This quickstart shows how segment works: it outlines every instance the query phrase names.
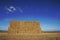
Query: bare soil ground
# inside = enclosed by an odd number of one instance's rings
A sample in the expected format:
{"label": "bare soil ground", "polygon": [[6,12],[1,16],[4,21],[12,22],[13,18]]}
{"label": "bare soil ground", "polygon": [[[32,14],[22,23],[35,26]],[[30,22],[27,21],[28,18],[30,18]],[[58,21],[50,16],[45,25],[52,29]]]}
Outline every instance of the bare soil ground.
{"label": "bare soil ground", "polygon": [[46,33],[36,34],[32,34],[34,35],[30,34],[23,35],[21,34],[22,35],[18,34],[14,35],[16,34],[8,34],[7,32],[5,33],[0,33],[0,40],[60,40],[60,33]]}

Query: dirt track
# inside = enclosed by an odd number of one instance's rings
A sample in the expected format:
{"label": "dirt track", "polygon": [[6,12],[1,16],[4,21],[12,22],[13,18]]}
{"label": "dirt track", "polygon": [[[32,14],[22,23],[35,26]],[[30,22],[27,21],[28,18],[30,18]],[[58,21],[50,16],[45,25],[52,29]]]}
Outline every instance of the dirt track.
{"label": "dirt track", "polygon": [[3,33],[0,33],[0,40],[60,40],[60,33],[48,33],[36,34],[32,35],[32,34],[27,35],[29,34],[24,35],[16,34],[17,35],[13,34]]}

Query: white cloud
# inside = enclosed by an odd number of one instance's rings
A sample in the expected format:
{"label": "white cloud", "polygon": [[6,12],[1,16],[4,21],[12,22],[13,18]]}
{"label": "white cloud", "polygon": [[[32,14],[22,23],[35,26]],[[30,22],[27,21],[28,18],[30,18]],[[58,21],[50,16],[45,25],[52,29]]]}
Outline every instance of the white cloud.
{"label": "white cloud", "polygon": [[12,10],[8,8],[6,9],[10,12],[12,12]]}
{"label": "white cloud", "polygon": [[7,12],[12,12],[16,11],[16,8],[13,6],[9,6],[11,7],[6,7]]}
{"label": "white cloud", "polygon": [[7,6],[5,7],[6,11],[7,14],[12,13],[18,12],[19,13],[23,13],[23,8],[20,7],[10,6],[9,7]]}
{"label": "white cloud", "polygon": [[10,9],[13,9],[15,12],[16,8],[12,6],[11,6],[10,5]]}

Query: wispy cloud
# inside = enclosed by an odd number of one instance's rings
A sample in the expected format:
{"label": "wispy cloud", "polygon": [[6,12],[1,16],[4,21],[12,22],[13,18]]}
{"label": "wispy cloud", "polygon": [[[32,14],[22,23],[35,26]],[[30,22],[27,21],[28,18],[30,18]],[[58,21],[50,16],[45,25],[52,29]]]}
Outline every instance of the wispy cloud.
{"label": "wispy cloud", "polygon": [[55,26],[53,25],[45,24],[42,26],[42,30],[45,31],[60,31],[60,27]]}
{"label": "wispy cloud", "polygon": [[19,13],[23,13],[23,9],[19,8],[17,9],[21,12]]}
{"label": "wispy cloud", "polygon": [[7,7],[6,5],[5,9],[7,10],[7,13],[12,13],[16,12],[23,13],[23,8],[19,7],[11,6]]}
{"label": "wispy cloud", "polygon": [[7,26],[0,26],[0,30],[8,30],[9,25]]}
{"label": "wispy cloud", "polygon": [[10,7],[6,7],[4,8],[8,11],[6,12],[11,12],[11,13],[17,10],[16,9],[14,6],[8,6]]}
{"label": "wispy cloud", "polygon": [[51,26],[53,27],[48,27],[44,30],[47,31],[60,31],[59,27],[55,27]]}
{"label": "wispy cloud", "polygon": [[45,24],[45,27],[48,27],[48,24]]}

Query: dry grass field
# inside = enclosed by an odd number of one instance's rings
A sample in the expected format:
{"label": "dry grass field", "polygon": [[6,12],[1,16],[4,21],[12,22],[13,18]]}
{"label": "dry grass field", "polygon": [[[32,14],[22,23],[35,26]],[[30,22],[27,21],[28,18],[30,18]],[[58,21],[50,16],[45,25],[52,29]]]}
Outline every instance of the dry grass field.
{"label": "dry grass field", "polygon": [[4,33],[0,33],[0,40],[60,40],[60,33],[48,33],[36,34],[32,35],[32,34],[21,35],[23,34],[19,35],[21,34],[9,34],[6,32]]}

